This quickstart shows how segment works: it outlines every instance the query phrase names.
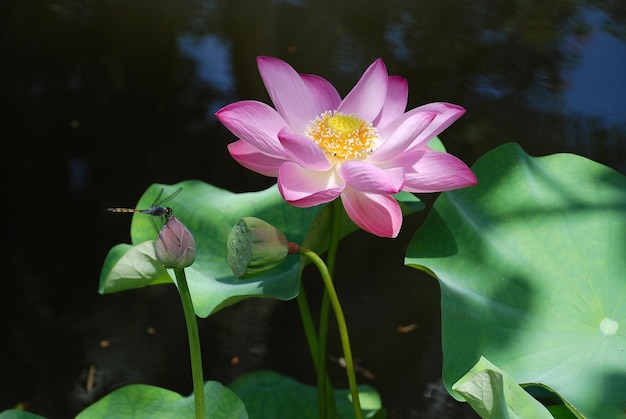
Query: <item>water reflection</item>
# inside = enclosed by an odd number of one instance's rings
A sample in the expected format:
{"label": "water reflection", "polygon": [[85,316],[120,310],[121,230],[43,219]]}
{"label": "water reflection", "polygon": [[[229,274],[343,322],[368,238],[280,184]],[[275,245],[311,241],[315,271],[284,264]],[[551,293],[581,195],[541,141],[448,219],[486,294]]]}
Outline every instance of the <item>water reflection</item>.
{"label": "water reflection", "polygon": [[[442,136],[449,150],[469,163],[500,144],[515,140],[534,156],[570,150],[626,172],[626,103],[625,70],[626,12],[621,3],[520,1],[331,1],[213,0],[108,2],[84,0],[36,1],[3,3],[0,9],[5,25],[0,39],[4,64],[0,70],[6,122],[0,127],[12,165],[7,194],[16,205],[8,205],[3,283],[0,301],[0,331],[10,344],[0,347],[1,410],[23,399],[50,417],[69,417],[98,394],[70,401],[83,365],[93,362],[85,348],[119,335],[122,322],[165,321],[145,301],[137,305],[136,296],[100,297],[95,293],[101,263],[108,249],[128,236],[127,226],[105,216],[104,208],[123,202],[133,203],[152,182],[172,183],[194,177],[234,191],[259,190],[274,182],[243,169],[228,156],[225,146],[235,139],[217,123],[212,113],[227,102],[243,99],[269,101],[255,66],[256,55],[272,55],[285,59],[299,71],[326,76],[345,95],[374,58],[382,57],[391,72],[409,79],[409,108],[433,101],[448,101],[467,107],[468,113]],[[403,248],[420,218],[407,221],[406,233],[392,244],[364,240],[358,235],[348,243],[356,254],[388,259],[390,264],[377,267],[368,282],[359,284],[363,294],[345,298],[356,316],[370,316],[384,307],[385,316],[370,319],[382,330],[394,330],[399,324],[419,323],[421,327],[394,343],[391,354],[379,344],[390,339],[354,331],[358,353],[376,374],[375,386],[382,392],[390,411],[403,418],[425,412],[428,400],[420,396],[441,371],[437,358],[437,287],[430,278],[417,279],[400,265]],[[156,383],[186,393],[186,378],[155,378],[151,364],[132,370],[133,380]],[[111,356],[110,388],[129,378],[117,369],[130,355]],[[188,367],[166,348],[150,356],[183,372]],[[291,357],[278,336],[268,344],[274,360]],[[277,316],[271,327],[292,337],[299,324],[284,326],[285,316]],[[41,202],[54,209],[54,222],[41,222]],[[311,372],[304,347],[302,359],[284,362]],[[102,310],[119,309],[113,325],[102,321]],[[233,377],[215,365],[213,378]],[[38,239],[44,233],[55,239],[54,247]],[[207,334],[220,327],[218,320],[206,324]],[[587,72],[589,63],[602,71],[598,77]],[[612,43],[596,44],[606,36],[610,31]],[[352,293],[348,276],[343,295]],[[303,378],[308,372],[285,370]],[[246,346],[243,337],[232,345]]]}
{"label": "water reflection", "polygon": [[569,111],[573,113],[580,113],[586,116],[599,118],[606,125],[623,125],[626,120],[626,110],[624,109],[623,94],[626,90],[626,43],[609,32],[602,30],[602,25],[606,18],[605,13],[589,11],[586,14],[586,20],[592,29],[581,48],[577,65],[569,71],[569,85],[565,92],[566,102],[569,106]]}
{"label": "water reflection", "polygon": [[198,65],[197,74],[200,79],[220,91],[222,95],[231,95],[235,86],[235,82],[232,76],[231,62],[230,57],[230,49],[227,45],[214,35],[206,35],[199,38],[188,36],[182,36],[178,40],[181,53],[187,55],[195,61]]}

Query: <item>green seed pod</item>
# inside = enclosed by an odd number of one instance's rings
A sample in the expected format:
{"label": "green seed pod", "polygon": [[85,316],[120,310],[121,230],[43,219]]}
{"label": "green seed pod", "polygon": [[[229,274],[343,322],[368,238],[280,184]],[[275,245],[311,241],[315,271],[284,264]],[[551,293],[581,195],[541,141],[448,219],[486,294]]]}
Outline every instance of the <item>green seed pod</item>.
{"label": "green seed pod", "polygon": [[282,232],[263,220],[253,217],[246,217],[239,220],[232,229],[227,239],[228,261],[235,278],[248,278],[260,275],[276,267],[287,256],[289,249],[288,241]]}

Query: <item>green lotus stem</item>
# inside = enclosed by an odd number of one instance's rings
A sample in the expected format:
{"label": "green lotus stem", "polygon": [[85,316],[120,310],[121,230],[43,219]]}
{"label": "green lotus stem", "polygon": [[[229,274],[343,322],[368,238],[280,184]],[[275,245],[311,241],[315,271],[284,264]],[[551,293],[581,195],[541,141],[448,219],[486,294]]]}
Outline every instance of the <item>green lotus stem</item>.
{"label": "green lotus stem", "polygon": [[185,275],[184,269],[174,269],[179,292],[183,308],[187,329],[190,353],[193,384],[195,411],[195,415],[196,419],[205,419],[205,414],[204,389],[204,384],[200,344],[199,333],[197,321]]}
{"label": "green lotus stem", "polygon": [[[318,356],[318,387],[320,391],[326,394],[330,401],[334,404],[334,397],[332,388],[328,388],[324,392],[326,385],[330,386],[329,381],[321,379],[326,376],[326,355],[328,328],[328,324],[330,308],[328,292],[325,286],[322,296],[320,311]],[[331,213],[331,222],[327,255],[327,262],[326,266],[330,277],[334,276],[334,268],[338,246],[340,238],[341,214],[341,203],[337,200],[330,203]],[[323,411],[320,411],[320,416],[323,417]]]}
{"label": "green lotus stem", "polygon": [[332,388],[328,388],[330,384],[323,378],[327,376],[326,367],[326,353],[328,329],[329,307],[329,302],[328,293],[325,286],[322,297],[322,303],[320,309],[319,329],[318,334],[319,338],[317,354],[317,369],[318,367],[317,384],[320,395],[320,418],[331,417],[324,414],[329,411],[328,410],[329,397],[334,401],[334,396],[332,393]]}
{"label": "green lotus stem", "polygon": [[303,324],[303,326],[311,354],[315,369],[318,370],[318,361],[316,357],[318,349],[317,337],[315,334],[314,324],[303,285],[301,282],[297,300],[298,306]]}
{"label": "green lotus stem", "polygon": [[[361,410],[356,378],[351,351],[346,321],[328,269],[326,265],[320,257],[313,251],[304,247],[300,247],[299,252],[310,260],[318,269],[323,279],[327,295],[334,312],[338,327],[346,363],[346,370],[350,388],[355,415],[357,419],[362,419],[363,415]],[[321,364],[325,364],[325,358],[321,363],[318,358],[318,370],[321,369]]]}
{"label": "green lotus stem", "polygon": [[315,370],[318,378],[318,392],[320,417],[337,417],[337,413],[333,390],[330,380],[324,369],[323,371],[320,371],[318,358],[319,352],[319,347],[317,337],[315,333],[315,328],[303,285],[301,283],[297,301],[304,329]]}

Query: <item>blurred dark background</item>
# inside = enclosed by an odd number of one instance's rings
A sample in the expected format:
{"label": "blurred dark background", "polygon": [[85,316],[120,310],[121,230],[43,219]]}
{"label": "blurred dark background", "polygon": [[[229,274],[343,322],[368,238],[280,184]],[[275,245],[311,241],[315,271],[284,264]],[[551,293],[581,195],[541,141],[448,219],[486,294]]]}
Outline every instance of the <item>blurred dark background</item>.
{"label": "blurred dark background", "polygon": [[[68,418],[120,385],[138,382],[158,385],[188,395],[191,389],[187,343],[179,301],[174,287],[162,286],[105,296],[97,294],[99,274],[106,252],[115,244],[129,241],[130,219],[104,212],[109,206],[133,206],[150,183],[172,183],[194,177],[235,192],[260,190],[275,182],[237,166],[225,149],[234,138],[216,120],[213,113],[225,104],[242,99],[268,100],[254,62],[258,54],[283,58],[301,72],[323,75],[345,95],[372,61],[382,56],[390,72],[409,79],[409,108],[433,101],[448,101],[467,107],[467,114],[440,136],[448,150],[469,164],[497,146],[514,140],[533,156],[572,151],[626,173],[626,3],[620,0],[387,1],[225,0],[29,0],[0,2],[0,89],[5,188],[4,252],[0,296],[0,411],[18,405],[49,418]],[[391,418],[444,417],[475,417],[464,404],[456,403],[441,386],[441,350],[439,336],[439,290],[435,280],[402,265],[408,240],[425,218],[427,211],[407,218],[398,240],[385,240],[357,231],[340,246],[337,286],[349,323],[354,355],[363,369],[358,381],[378,389]],[[201,322],[206,378],[228,383],[246,371],[269,367],[313,385],[315,377],[294,301],[247,300]],[[330,371],[336,386],[347,386],[342,369],[334,361],[341,353],[335,333],[330,337]],[[319,298],[320,284],[314,274],[305,278],[311,299]],[[437,196],[421,196],[429,207]]]}

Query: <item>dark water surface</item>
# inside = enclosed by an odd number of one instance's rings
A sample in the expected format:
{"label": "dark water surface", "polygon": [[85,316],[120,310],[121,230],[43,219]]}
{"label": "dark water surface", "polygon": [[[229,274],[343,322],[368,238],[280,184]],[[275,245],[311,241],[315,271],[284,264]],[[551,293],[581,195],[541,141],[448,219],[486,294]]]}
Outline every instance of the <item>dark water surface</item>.
{"label": "dark water surface", "polygon": [[[465,116],[440,136],[448,149],[469,164],[498,145],[515,140],[532,156],[571,151],[626,172],[626,2],[578,1],[297,1],[34,0],[3,2],[0,6],[1,97],[4,104],[0,126],[5,170],[3,271],[0,296],[0,411],[20,403],[48,418],[68,418],[116,387],[135,382],[154,384],[186,394],[191,392],[186,335],[178,297],[173,287],[162,286],[103,297],[97,293],[99,272],[107,251],[115,244],[129,240],[129,220],[104,212],[107,207],[133,205],[148,185],[196,178],[233,191],[261,190],[274,182],[236,165],[225,149],[234,138],[213,118],[216,109],[241,98],[268,101],[254,62],[257,54],[283,57],[299,71],[323,75],[345,95],[372,61],[382,56],[391,74],[403,75],[409,82],[409,108],[433,101],[449,101],[468,108]],[[439,293],[436,280],[403,265],[405,247],[427,212],[407,218],[398,240],[383,240],[358,231],[340,246],[338,289],[348,320],[355,358],[370,372],[358,379],[379,389],[391,418],[438,417],[474,417],[465,406],[452,400],[440,386]],[[253,299],[227,309],[201,322],[206,377],[227,383],[244,372],[268,367],[313,384],[314,378],[295,303]],[[331,373],[337,386],[345,386],[344,371],[331,361]],[[305,279],[311,297],[319,295],[319,280],[312,274]],[[337,358],[341,351],[335,335],[331,335],[329,354]],[[89,368],[97,368],[93,388],[86,385]],[[409,333],[398,333],[397,326],[416,325]],[[429,206],[436,196],[424,197]]]}

